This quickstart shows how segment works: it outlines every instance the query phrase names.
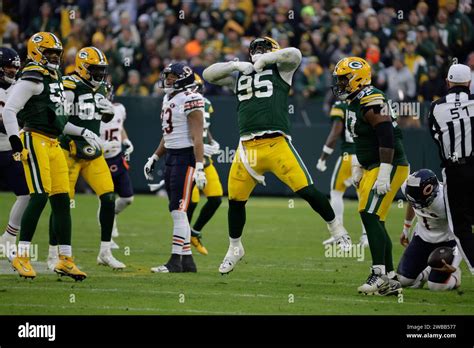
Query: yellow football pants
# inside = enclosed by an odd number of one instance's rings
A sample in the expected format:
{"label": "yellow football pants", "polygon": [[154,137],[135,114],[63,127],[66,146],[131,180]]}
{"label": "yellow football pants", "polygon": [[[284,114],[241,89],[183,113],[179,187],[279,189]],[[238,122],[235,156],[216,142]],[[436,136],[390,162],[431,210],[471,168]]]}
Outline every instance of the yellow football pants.
{"label": "yellow football pants", "polygon": [[[207,181],[206,185],[202,191],[206,197],[219,197],[223,195],[223,190],[218,173],[211,161],[210,165],[204,168],[205,173]],[[199,190],[196,185],[194,185],[191,201],[194,203],[198,203],[200,199],[200,195]]]}
{"label": "yellow football pants", "polygon": [[335,166],[332,176],[331,181],[331,190],[333,190],[341,192],[345,192],[350,185],[346,185],[346,182],[352,178],[352,173],[351,169],[352,163],[352,155],[345,154],[347,155],[341,155],[338,159]]}

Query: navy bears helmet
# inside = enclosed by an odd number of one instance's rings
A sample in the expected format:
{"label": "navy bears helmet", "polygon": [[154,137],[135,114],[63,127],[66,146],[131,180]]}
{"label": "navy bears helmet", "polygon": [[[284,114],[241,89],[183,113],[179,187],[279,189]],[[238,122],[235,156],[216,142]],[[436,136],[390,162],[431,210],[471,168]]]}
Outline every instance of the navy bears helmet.
{"label": "navy bears helmet", "polygon": [[[169,64],[163,71],[158,85],[160,88],[164,88],[167,93],[189,89],[195,87],[195,77],[192,69],[184,63],[179,62]],[[178,78],[171,84],[167,83],[168,76],[171,74],[175,75]]]}
{"label": "navy bears helmet", "polygon": [[409,175],[407,180],[407,184],[405,190],[405,195],[407,199],[412,205],[415,208],[419,209],[428,207],[432,203],[436,197],[438,193],[439,189],[439,182],[435,174],[431,170],[427,169],[422,169]]}
{"label": "navy bears helmet", "polygon": [[[16,75],[20,67],[21,63],[20,58],[16,51],[10,48],[6,47],[0,47],[0,80],[8,84],[13,84],[16,80]],[[5,70],[5,68],[14,68],[15,70],[12,69],[8,71]]]}

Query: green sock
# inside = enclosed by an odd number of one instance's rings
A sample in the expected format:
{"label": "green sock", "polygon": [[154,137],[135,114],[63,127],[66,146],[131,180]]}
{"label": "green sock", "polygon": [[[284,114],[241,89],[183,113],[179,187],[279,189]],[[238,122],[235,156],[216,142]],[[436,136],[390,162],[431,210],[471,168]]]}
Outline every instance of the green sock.
{"label": "green sock", "polygon": [[21,220],[20,241],[26,241],[31,242],[37,226],[39,219],[44,208],[48,200],[48,194],[46,193],[42,194],[34,193],[30,195],[30,199],[27,207],[24,212]]}
{"label": "green sock", "polygon": [[115,193],[107,193],[100,196],[100,200],[101,204],[100,207],[99,218],[101,229],[101,241],[109,242],[111,239],[114,219],[115,217]]}
{"label": "green sock", "polygon": [[49,226],[49,245],[58,245],[57,242],[57,238],[56,233],[54,227],[54,218],[53,213],[52,211],[50,215]]}
{"label": "green sock", "polygon": [[228,220],[229,236],[232,238],[237,238],[241,237],[246,220],[246,216],[245,205],[247,201],[239,201],[229,200]]}
{"label": "green sock", "polygon": [[335,218],[335,214],[333,210],[327,197],[319,191],[312,185],[310,185],[296,192],[299,196],[307,201],[313,209],[315,211],[327,222],[332,222]]}
{"label": "green sock", "polygon": [[385,221],[381,221],[380,223],[384,229],[386,241],[385,248],[385,259],[386,273],[390,272],[394,270],[393,262],[392,247],[392,242],[385,225]]}
{"label": "green sock", "polygon": [[372,256],[372,265],[385,265],[386,236],[382,225],[381,224],[378,216],[374,214],[370,214],[366,212],[361,212],[360,215],[365,228],[367,233],[367,237],[369,242],[370,251]]}
{"label": "green sock", "polygon": [[54,234],[57,240],[56,241],[58,245],[71,245],[71,225],[70,202],[69,195],[66,193],[61,193],[49,197],[50,202],[52,210],[52,219],[49,221],[53,223],[53,228]]}
{"label": "green sock", "polygon": [[212,217],[215,213],[219,207],[221,205],[222,201],[220,196],[216,197],[207,197],[207,201],[201,209],[200,213],[193,227],[196,231],[202,231],[202,230],[207,223]]}
{"label": "green sock", "polygon": [[198,204],[199,203],[190,202],[188,206],[187,213],[189,223],[191,224],[192,219],[193,215],[194,212]]}

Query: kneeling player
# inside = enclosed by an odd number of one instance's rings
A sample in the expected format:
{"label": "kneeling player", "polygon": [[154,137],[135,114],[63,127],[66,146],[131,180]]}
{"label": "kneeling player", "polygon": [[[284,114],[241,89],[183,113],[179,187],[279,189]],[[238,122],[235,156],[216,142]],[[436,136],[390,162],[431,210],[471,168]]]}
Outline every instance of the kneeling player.
{"label": "kneeling player", "polygon": [[[427,280],[429,289],[437,291],[455,289],[461,285],[461,273],[459,265],[462,259],[456,252],[454,259],[451,264],[447,264],[441,269],[434,269],[428,266],[427,261],[432,251],[440,247],[449,247],[453,248],[457,245],[449,228],[444,200],[443,187],[438,181],[435,174],[431,170],[423,169],[410,175],[402,189],[409,203],[407,210],[403,233],[400,238],[401,243],[406,249],[398,267],[399,280],[403,287],[421,288]],[[408,235],[411,224],[416,215],[417,223],[414,229],[412,240],[408,244]]]}

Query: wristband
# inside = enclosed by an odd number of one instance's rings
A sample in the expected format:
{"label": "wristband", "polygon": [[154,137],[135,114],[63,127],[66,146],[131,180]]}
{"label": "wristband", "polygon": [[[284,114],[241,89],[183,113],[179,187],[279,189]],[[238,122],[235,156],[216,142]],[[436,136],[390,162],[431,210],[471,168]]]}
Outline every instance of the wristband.
{"label": "wristband", "polygon": [[331,155],[334,151],[334,149],[329,147],[325,145],[323,147],[323,152],[328,155]]}
{"label": "wristband", "polygon": [[404,220],[404,225],[406,228],[410,228],[412,224],[412,220]]}
{"label": "wristband", "polygon": [[203,170],[204,166],[202,162],[196,162],[195,166],[195,170]]}
{"label": "wristband", "polygon": [[158,155],[154,153],[151,157],[154,161],[158,161],[159,160],[159,156]]}

